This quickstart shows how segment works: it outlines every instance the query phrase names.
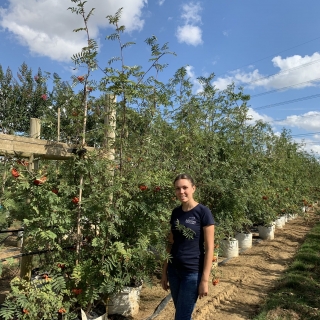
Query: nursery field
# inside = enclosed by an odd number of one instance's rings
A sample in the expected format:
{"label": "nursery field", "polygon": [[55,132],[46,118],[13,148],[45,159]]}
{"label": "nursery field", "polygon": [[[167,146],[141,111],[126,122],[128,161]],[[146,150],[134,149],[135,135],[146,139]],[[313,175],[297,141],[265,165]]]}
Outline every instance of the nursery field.
{"label": "nursery field", "polygon": [[[267,297],[269,292],[275,287],[279,278],[286,270],[292,261],[299,247],[304,241],[306,235],[319,220],[319,216],[310,213],[307,217],[300,217],[287,223],[283,229],[276,229],[274,240],[264,241],[256,241],[252,248],[245,251],[238,258],[233,258],[220,266],[222,273],[219,284],[214,287],[211,285],[208,297],[197,302],[193,316],[193,320],[210,320],[214,319],[221,320],[229,320],[252,319],[259,309]],[[146,319],[153,314],[154,310],[163,298],[167,295],[158,284],[156,287],[148,288],[143,288],[141,295],[140,313],[133,319],[138,320]],[[172,299],[165,307],[155,319],[160,320],[173,319],[174,311]],[[289,311],[278,310],[278,315],[275,311],[270,319],[280,317],[290,316]],[[258,234],[254,234],[255,241],[258,238]],[[220,263],[224,258],[219,258]],[[292,317],[288,319],[300,319]]]}

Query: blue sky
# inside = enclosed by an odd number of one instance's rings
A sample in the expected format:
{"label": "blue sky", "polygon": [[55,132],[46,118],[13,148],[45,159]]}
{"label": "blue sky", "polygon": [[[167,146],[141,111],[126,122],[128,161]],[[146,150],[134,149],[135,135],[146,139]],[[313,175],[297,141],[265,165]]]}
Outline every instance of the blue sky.
{"label": "blue sky", "polygon": [[[254,119],[263,119],[271,123],[275,132],[280,132],[283,127],[290,129],[295,140],[305,142],[307,151],[320,152],[320,101],[319,85],[320,81],[320,1],[282,0],[210,0],[196,1],[174,0],[87,0],[87,8],[96,8],[89,24],[91,36],[100,42],[99,62],[102,67],[107,66],[107,61],[118,53],[116,44],[105,40],[105,36],[112,32],[105,17],[123,7],[122,24],[126,25],[127,31],[124,35],[124,41],[133,41],[137,44],[125,52],[125,63],[129,65],[142,65],[146,70],[149,66],[149,50],[143,40],[154,34],[161,44],[168,42],[170,50],[175,52],[177,56],[166,56],[161,62],[170,64],[161,77],[165,82],[179,67],[186,66],[191,80],[195,85],[195,90],[202,90],[195,78],[215,72],[214,84],[221,89],[231,82],[244,86],[246,93],[252,96],[250,113]],[[0,0],[0,38],[1,42],[0,63],[5,70],[8,66],[15,72],[24,61],[36,72],[39,67],[44,71],[58,73],[64,80],[69,81],[72,74],[81,75],[81,70],[74,71],[70,57],[85,45],[84,33],[74,33],[72,30],[83,25],[79,18],[66,9],[74,4],[68,0]],[[92,77],[98,79],[104,75],[96,70]]]}

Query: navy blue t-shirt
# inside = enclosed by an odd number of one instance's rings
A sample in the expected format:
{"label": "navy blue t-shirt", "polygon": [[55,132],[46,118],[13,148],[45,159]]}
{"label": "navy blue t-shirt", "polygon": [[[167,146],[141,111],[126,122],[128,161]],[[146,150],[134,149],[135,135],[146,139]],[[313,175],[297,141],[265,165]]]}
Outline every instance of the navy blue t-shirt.
{"label": "navy blue t-shirt", "polygon": [[[172,212],[170,223],[174,242],[171,251],[172,258],[170,262],[174,268],[190,272],[202,272],[204,261],[204,236],[203,227],[205,226],[214,225],[214,220],[212,214],[209,208],[201,204],[199,204],[189,211],[185,212],[182,210],[182,206],[175,208]],[[194,231],[193,238],[189,239],[179,230],[176,227],[178,219],[180,224]]]}

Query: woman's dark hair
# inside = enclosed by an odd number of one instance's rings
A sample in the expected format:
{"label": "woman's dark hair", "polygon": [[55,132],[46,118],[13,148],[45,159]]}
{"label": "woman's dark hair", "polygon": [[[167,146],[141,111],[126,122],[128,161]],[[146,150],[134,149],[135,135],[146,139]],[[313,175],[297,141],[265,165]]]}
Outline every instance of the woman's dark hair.
{"label": "woman's dark hair", "polygon": [[174,180],[174,185],[176,181],[183,179],[189,180],[191,183],[193,187],[195,184],[193,179],[190,175],[186,174],[179,174]]}

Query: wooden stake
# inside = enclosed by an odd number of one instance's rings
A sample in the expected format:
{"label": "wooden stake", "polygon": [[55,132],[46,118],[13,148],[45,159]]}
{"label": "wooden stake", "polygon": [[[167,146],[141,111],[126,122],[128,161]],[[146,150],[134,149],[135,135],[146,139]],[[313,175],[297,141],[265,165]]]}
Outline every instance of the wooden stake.
{"label": "wooden stake", "polygon": [[57,132],[57,142],[61,141],[60,140],[60,118],[61,110],[59,106],[58,109],[58,120],[57,127],[58,125]]}
{"label": "wooden stake", "polygon": [[30,137],[33,138],[40,139],[41,125],[40,119],[35,118],[31,118],[30,121]]}
{"label": "wooden stake", "polygon": [[108,154],[108,159],[110,160],[114,160],[115,158],[115,154],[114,143],[116,135],[116,108],[115,110],[116,96],[114,95],[107,95],[106,97],[105,112],[104,125],[105,123],[105,140],[104,147]]}
{"label": "wooden stake", "polygon": [[[110,183],[113,184],[114,170],[115,150],[114,145],[116,134],[116,110],[115,106],[116,100],[116,95],[106,95],[105,113],[104,120],[105,131],[104,136],[105,140],[104,141],[104,149],[106,153],[108,159],[111,160],[111,165],[109,168],[111,175],[111,179]],[[106,314],[108,314],[109,297],[105,295],[104,300],[106,307]],[[113,194],[110,194],[109,199],[111,205],[113,198]],[[104,241],[108,241],[108,237]]]}
{"label": "wooden stake", "polygon": [[[23,256],[21,259],[20,273],[20,277],[25,280],[30,282],[31,278],[32,264],[32,256]],[[30,120],[30,134],[31,138],[35,138],[40,139],[41,126],[40,119],[32,118]],[[38,168],[38,160],[34,160],[34,156],[33,153],[29,159],[29,169],[30,171],[37,170]],[[25,237],[23,238],[22,249],[22,253],[25,253],[25,249],[28,243],[29,238]]]}

